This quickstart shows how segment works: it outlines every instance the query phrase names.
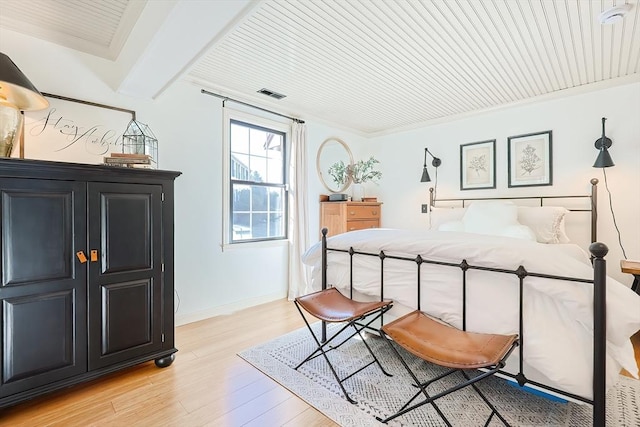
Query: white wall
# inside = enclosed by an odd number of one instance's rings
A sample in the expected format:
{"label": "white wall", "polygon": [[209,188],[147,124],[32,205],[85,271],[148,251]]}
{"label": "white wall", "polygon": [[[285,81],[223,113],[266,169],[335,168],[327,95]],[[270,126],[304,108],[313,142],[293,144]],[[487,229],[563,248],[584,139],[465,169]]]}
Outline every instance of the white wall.
{"label": "white wall", "polygon": [[[288,247],[284,242],[261,245],[240,245],[236,248],[222,250],[222,111],[220,99],[200,93],[200,88],[186,83],[176,83],[156,100],[140,100],[115,93],[105,81],[105,74],[114,67],[112,62],[0,28],[2,51],[12,59],[40,91],[135,110],[139,120],[150,125],[159,140],[159,168],[182,172],[175,185],[175,286],[180,301],[176,316],[177,324],[186,323],[286,296],[288,276]],[[318,239],[319,215],[318,195],[325,192],[317,179],[315,160],[317,148],[328,137],[337,136],[351,143],[359,143],[364,139],[320,123],[308,123],[308,163],[306,167],[309,181],[310,237],[312,243]]]}
{"label": "white wall", "polygon": [[243,244],[236,248],[222,247],[223,236],[222,221],[222,131],[223,117],[220,99],[201,94],[200,88],[184,83],[177,83],[156,100],[153,107],[147,114],[159,139],[160,167],[184,172],[176,181],[175,196],[175,232],[176,288],[180,301],[177,317],[178,324],[193,321],[286,296],[288,246],[283,241],[263,245]]}
{"label": "white wall", "polygon": [[[187,322],[246,307],[286,296],[288,279],[288,246],[282,242],[259,244],[244,244],[222,250],[222,129],[223,119],[220,99],[200,93],[200,88],[187,83],[177,83],[158,99],[149,119],[160,140],[160,159],[162,168],[180,170],[184,174],[176,181],[176,288],[182,301],[177,316],[177,322]],[[305,166],[309,183],[309,226],[311,243],[318,241],[319,213],[318,196],[320,192],[315,166],[315,155],[318,147],[328,136],[339,136],[347,140],[356,140],[351,134],[322,124],[308,123],[308,162]]]}
{"label": "white wall", "polygon": [[[117,94],[105,82],[104,74],[114,66],[111,62],[0,28],[1,48],[22,70],[41,91],[136,110],[139,120],[150,125],[159,139],[159,167],[183,172],[176,182],[175,284],[181,302],[175,318],[179,324],[234,310],[286,295],[287,271],[287,247],[280,245],[254,246],[222,252],[221,171],[222,112],[220,100],[200,93],[200,88],[178,82],[156,100],[140,100]],[[529,189],[506,189],[506,166],[498,167],[497,189],[472,192],[479,195],[515,194],[545,189],[547,194],[586,193],[590,177],[601,177],[601,171],[591,168],[597,153],[592,144],[600,135],[600,117],[609,117],[607,134],[614,142],[611,153],[617,166],[607,170],[623,240],[630,258],[640,259],[640,123],[637,119],[640,108],[640,83],[583,95],[491,113],[459,121],[372,139],[309,120],[307,162],[310,243],[319,239],[319,195],[327,193],[319,181],[315,168],[317,147],[328,137],[339,137],[349,144],[357,160],[373,154],[380,160],[383,177],[379,185],[368,184],[366,194],[377,196],[383,203],[382,226],[420,228],[426,225],[426,215],[420,214],[420,204],[427,201],[427,187],[419,182],[425,145],[443,159],[439,173],[439,196],[460,196],[458,154],[460,143],[497,138],[498,165],[506,165],[506,136],[553,129],[554,157],[554,186]],[[604,193],[601,187],[600,236],[610,247],[610,272],[630,284],[630,279],[620,275],[617,260],[621,257],[613,231]]]}
{"label": "white wall", "polygon": [[[376,138],[371,141],[370,151],[383,160],[381,166],[384,176],[379,189],[379,197],[383,202],[383,227],[425,228],[429,215],[421,214],[420,205],[428,202],[428,189],[432,184],[420,183],[425,146],[443,161],[438,171],[438,198],[515,196],[540,194],[551,195],[588,194],[590,190],[589,180],[593,177],[600,179],[599,192],[598,240],[607,244],[610,251],[608,257],[609,274],[629,285],[633,277],[620,273],[619,262],[622,257],[611,215],[602,170],[592,167],[598,153],[593,144],[601,135],[601,117],[607,117],[607,135],[613,142],[610,152],[616,166],[606,169],[615,214],[627,255],[631,259],[640,259],[640,82],[579,95],[496,111],[456,121]],[[507,137],[545,130],[553,130],[553,185],[541,187],[507,188]],[[497,188],[493,190],[460,190],[459,145],[496,138]],[[428,163],[432,181],[435,174],[429,158]]]}

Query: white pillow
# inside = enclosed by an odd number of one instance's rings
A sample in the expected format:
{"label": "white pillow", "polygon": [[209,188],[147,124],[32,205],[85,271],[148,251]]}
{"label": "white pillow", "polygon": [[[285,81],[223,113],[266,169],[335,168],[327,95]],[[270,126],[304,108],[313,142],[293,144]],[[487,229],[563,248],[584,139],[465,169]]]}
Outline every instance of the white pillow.
{"label": "white pillow", "polygon": [[532,241],[536,242],[536,237],[534,232],[528,227],[524,225],[519,224],[517,225],[511,225],[507,226],[501,231],[499,235],[502,236],[523,239]]}
{"label": "white pillow", "polygon": [[519,225],[517,219],[518,211],[517,206],[511,203],[487,201],[489,202],[475,202],[469,206],[462,220],[466,232],[470,232],[482,234],[499,235],[507,226]]}
{"label": "white pillow", "polygon": [[519,224],[515,218],[517,211],[516,206],[503,202],[476,202],[469,207],[462,220],[445,222],[439,225],[437,229],[440,231],[448,231],[467,232],[500,236],[536,241],[535,234],[529,227]]}
{"label": "white pillow", "polygon": [[569,243],[570,241],[565,231],[564,220],[565,216],[569,211],[562,207],[530,207],[518,206],[518,222],[531,228],[535,234],[537,241],[541,243]]}
{"label": "white pillow", "polygon": [[448,222],[455,221],[460,221],[464,215],[467,208],[438,207],[431,207],[429,217],[429,229],[437,230],[441,224]]}

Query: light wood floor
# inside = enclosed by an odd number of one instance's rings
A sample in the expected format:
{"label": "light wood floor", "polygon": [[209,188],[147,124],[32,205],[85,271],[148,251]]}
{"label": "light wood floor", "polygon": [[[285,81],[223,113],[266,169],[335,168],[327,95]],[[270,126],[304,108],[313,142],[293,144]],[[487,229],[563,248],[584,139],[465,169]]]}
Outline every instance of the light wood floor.
{"label": "light wood floor", "polygon": [[[333,422],[237,356],[237,352],[303,326],[302,321],[292,302],[281,300],[249,309],[227,316],[221,316],[176,328],[177,359],[169,368],[159,369],[151,362],[78,386],[0,411],[0,425],[7,426],[171,426],[189,427],[194,426],[269,426],[306,427],[337,426]],[[640,332],[634,338],[636,357],[640,368]]]}
{"label": "light wood floor", "polygon": [[304,326],[303,322],[292,301],[281,300],[262,305],[227,316],[220,316],[176,328],[176,360],[169,368],[159,369],[151,362],[78,386],[0,411],[0,425],[21,426],[172,426],[282,426],[337,426],[332,421],[237,356],[238,352]]}

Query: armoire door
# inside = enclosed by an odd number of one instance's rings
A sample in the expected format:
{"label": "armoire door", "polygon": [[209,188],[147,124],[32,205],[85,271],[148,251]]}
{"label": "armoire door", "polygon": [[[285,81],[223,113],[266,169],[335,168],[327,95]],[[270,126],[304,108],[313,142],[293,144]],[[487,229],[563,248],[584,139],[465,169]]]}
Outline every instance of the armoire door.
{"label": "armoire door", "polygon": [[162,348],[162,226],[162,187],[157,185],[102,183],[88,183],[89,217],[89,276],[88,281],[89,303],[89,370],[144,356]]}
{"label": "armoire door", "polygon": [[0,314],[2,318],[0,334],[1,351],[0,398],[80,374],[87,371],[86,281],[87,271],[82,257],[86,248],[86,184],[70,181],[0,178],[0,259]]}

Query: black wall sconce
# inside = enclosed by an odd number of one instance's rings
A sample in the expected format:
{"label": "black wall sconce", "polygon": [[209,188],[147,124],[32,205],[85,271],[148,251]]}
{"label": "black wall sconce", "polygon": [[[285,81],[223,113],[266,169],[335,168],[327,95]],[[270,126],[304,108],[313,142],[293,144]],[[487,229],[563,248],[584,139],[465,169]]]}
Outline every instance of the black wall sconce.
{"label": "black wall sconce", "polygon": [[607,120],[604,116],[602,119],[602,136],[594,142],[595,148],[599,150],[599,153],[593,166],[594,168],[603,168],[603,173],[606,191],[607,191],[609,199],[609,204],[612,216],[614,226],[618,236],[618,241],[625,260],[627,259],[626,251],[622,243],[621,234],[618,226],[613,208],[612,196],[608,184],[607,176],[605,168],[611,167],[615,165],[610,155],[608,150],[612,145],[612,140],[605,135],[605,121]]}
{"label": "black wall sconce", "polygon": [[425,147],[424,161],[423,170],[420,182],[431,182],[431,178],[429,175],[427,167],[427,153],[432,157],[432,165],[435,169],[435,183],[434,187],[430,189],[429,203],[428,205],[424,204],[422,206],[422,213],[429,213],[430,207],[434,202],[436,196],[437,182],[437,174],[438,168],[442,163],[441,159],[436,157]]}
{"label": "black wall sconce", "polygon": [[605,123],[606,119],[604,116],[602,119],[602,137],[596,140],[594,145],[596,149],[600,151],[596,160],[593,167],[598,168],[602,168],[611,167],[615,165],[608,151],[612,144],[612,140],[605,136]]}
{"label": "black wall sconce", "polygon": [[436,170],[436,182],[437,184],[437,168],[442,164],[441,159],[436,157],[430,152],[429,152],[428,148],[425,148],[424,161],[424,163],[422,175],[420,182],[431,182],[431,179],[428,172],[427,167],[427,154],[429,154],[432,158],[432,165]]}

